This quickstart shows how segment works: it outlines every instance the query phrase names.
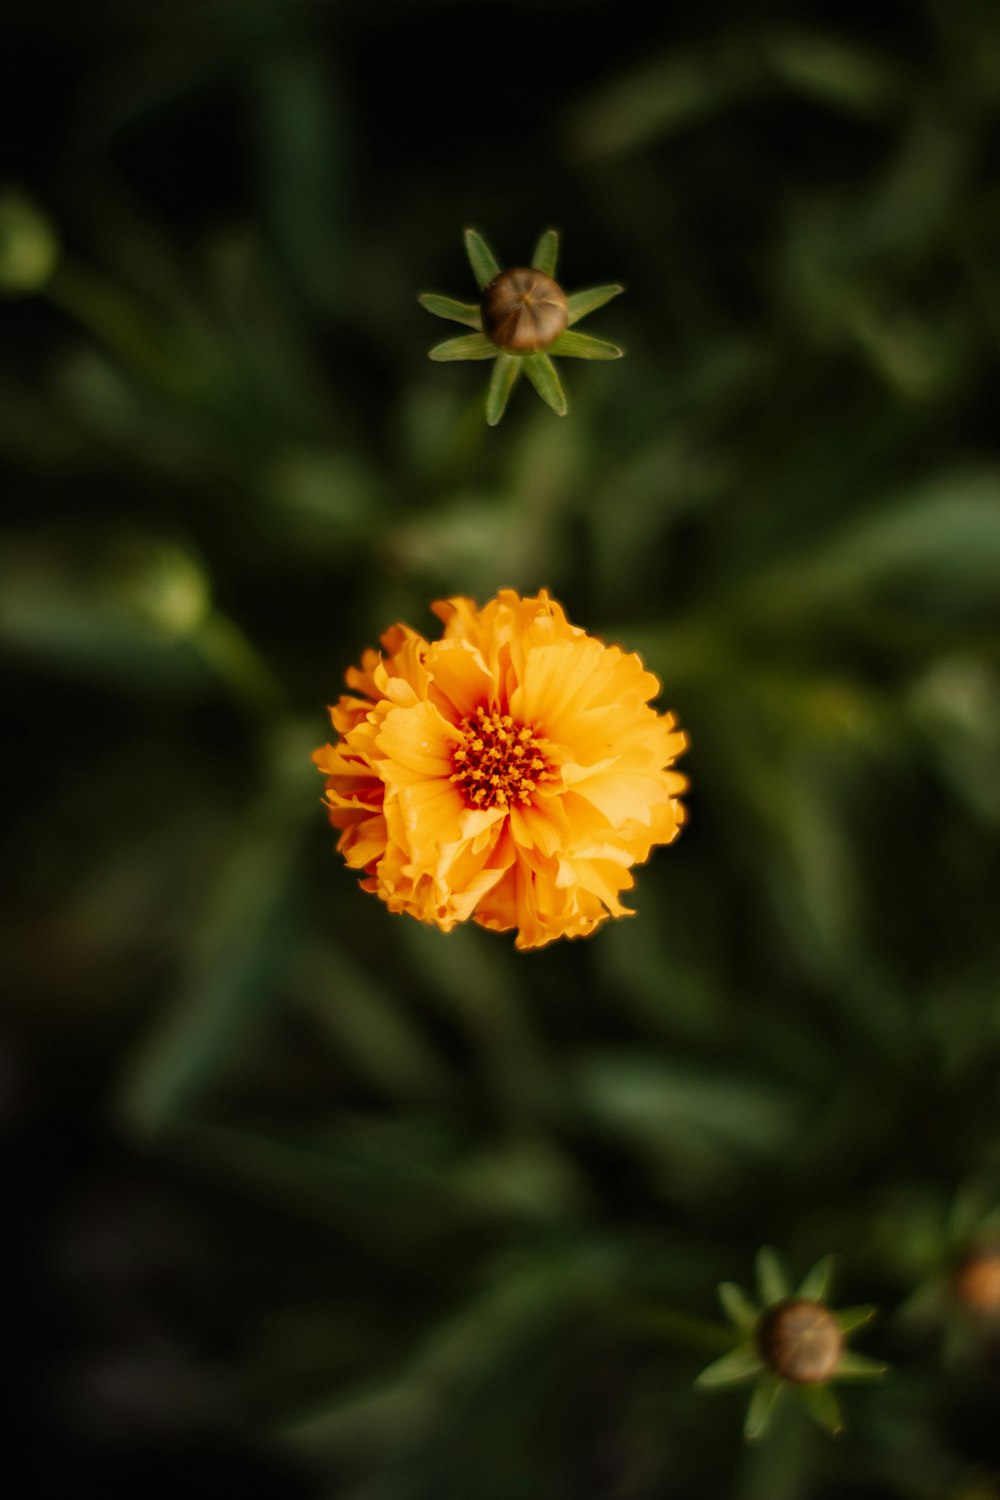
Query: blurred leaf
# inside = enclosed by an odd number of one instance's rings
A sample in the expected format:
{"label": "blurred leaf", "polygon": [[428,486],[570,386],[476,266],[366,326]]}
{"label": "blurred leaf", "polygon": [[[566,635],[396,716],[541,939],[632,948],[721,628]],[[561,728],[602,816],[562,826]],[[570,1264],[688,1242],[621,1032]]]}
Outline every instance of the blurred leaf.
{"label": "blurred leaf", "polygon": [[277,45],[260,53],[254,79],[255,107],[253,117],[260,136],[260,176],[268,214],[280,244],[312,304],[338,309],[353,304],[347,288],[346,221],[349,163],[345,137],[350,128],[342,110],[345,88],[334,72],[330,54],[321,54],[310,44],[297,46]]}
{"label": "blurred leaf", "polygon": [[557,1334],[574,1308],[593,1295],[595,1272],[585,1261],[555,1256],[551,1260],[497,1268],[482,1292],[441,1321],[392,1382],[342,1397],[328,1407],[288,1425],[288,1439],[310,1450],[375,1452],[387,1444],[394,1448],[414,1441],[421,1432],[459,1425],[458,1415],[471,1404],[491,1368],[521,1349],[536,1361],[541,1347]]}
{"label": "blurred leaf", "polygon": [[97,554],[78,541],[64,546],[54,540],[18,541],[6,544],[0,566],[0,636],[9,650],[45,661],[64,670],[113,681],[124,681],[145,692],[188,690],[202,686],[207,678],[191,643],[209,617],[208,582],[196,560],[175,545],[143,536],[124,536]]}
{"label": "blurred leaf", "polygon": [[723,1356],[704,1369],[696,1378],[695,1386],[707,1389],[744,1382],[763,1371],[763,1364],[755,1349],[748,1347],[741,1347]]}
{"label": "blurred leaf", "polygon": [[675,133],[725,107],[739,92],[739,79],[726,64],[689,55],[666,54],[642,63],[622,73],[575,106],[569,120],[569,134],[572,145],[585,160],[602,161],[641,147],[653,138]]}
{"label": "blurred leaf", "polygon": [[889,1367],[853,1350],[847,1350],[842,1356],[833,1378],[837,1380],[867,1380],[878,1379],[889,1373]]}
{"label": "blurred leaf", "polygon": [[914,684],[908,703],[916,729],[923,736],[928,752],[946,778],[953,792],[979,818],[994,825],[1000,824],[1000,679],[996,671],[973,654],[948,655],[936,661]]}
{"label": "blurred leaf", "polygon": [[754,584],[754,595],[782,612],[848,607],[865,592],[906,583],[920,587],[925,604],[954,603],[968,609],[995,601],[996,578],[1000,575],[1000,473],[989,471],[938,476],[899,498],[893,506],[882,506],[850,523],[811,556]]}
{"label": "blurred leaf", "polygon": [[782,1397],[785,1386],[774,1374],[766,1374],[759,1379],[751,1398],[744,1424],[744,1437],[749,1441],[758,1440],[764,1436],[773,1417],[777,1404]]}
{"label": "blurred leaf", "polygon": [[587,1115],[611,1133],[652,1147],[681,1168],[688,1157],[707,1172],[705,1157],[719,1151],[751,1154],[776,1150],[794,1134],[797,1109],[793,1096],[778,1087],[749,1077],[735,1078],[719,1070],[708,1071],[631,1054],[609,1052],[582,1058],[575,1069],[574,1088]]}
{"label": "blurred leaf", "polygon": [[0,290],[10,293],[26,293],[41,290],[51,276],[59,256],[59,248],[53,228],[43,213],[21,194],[9,189],[0,194]]}
{"label": "blurred leaf", "polygon": [[304,445],[280,449],[256,477],[260,499],[273,518],[273,524],[286,544],[299,546],[311,556],[321,555],[343,557],[346,548],[368,546],[373,528],[379,525],[386,505],[376,475],[358,454]]}
{"label": "blurred leaf", "polygon": [[293,895],[296,862],[306,823],[314,817],[312,767],[308,758],[315,730],[291,724],[280,728],[271,746],[270,780],[254,807],[242,818],[238,834],[222,859],[217,883],[171,1002],[127,1069],[121,1086],[120,1106],[130,1123],[145,1131],[157,1131],[188,1110],[259,1006],[270,1002],[277,977],[288,962],[296,938]]}
{"label": "blurred leaf", "polygon": [[484,1076],[507,1119],[518,1129],[527,1120],[538,1119],[553,1111],[555,1102],[548,1084],[550,1075],[547,1060],[529,1013],[524,1009],[517,969],[497,952],[490,935],[475,927],[458,928],[446,937],[411,923],[400,934],[403,951],[409,954],[415,979],[425,987],[429,1004],[456,1019],[474,1047]]}
{"label": "blurred leaf", "polygon": [[761,1302],[765,1308],[784,1300],[791,1295],[791,1289],[786,1270],[776,1253],[770,1246],[763,1246],[758,1250],[756,1258],[756,1271]]}
{"label": "blurred leaf", "polygon": [[897,102],[900,94],[900,78],[891,62],[869,50],[835,35],[800,31],[786,31],[772,36],[764,42],[763,53],[766,63],[782,81],[809,97],[863,116],[882,113],[888,106]]}
{"label": "blurred leaf", "polygon": [[802,1398],[807,1408],[818,1424],[831,1434],[835,1436],[843,1430],[844,1424],[837,1399],[827,1385],[813,1385],[800,1388]]}
{"label": "blurred leaf", "polygon": [[836,1310],[835,1315],[839,1327],[844,1334],[850,1333],[870,1322],[875,1317],[877,1309],[871,1304]]}
{"label": "blurred leaf", "polygon": [[360,1245],[368,1255],[379,1245],[381,1260],[399,1270],[454,1236],[469,1216],[449,1186],[445,1168],[453,1145],[446,1133],[429,1118],[409,1115],[382,1122],[346,1117],[335,1132],[317,1141],[294,1132],[279,1136],[207,1121],[188,1109],[164,1115],[158,1126],[165,1147],[231,1192],[260,1205],[264,1210],[334,1228],[342,1242]]}
{"label": "blurred leaf", "polygon": [[759,1311],[749,1299],[739,1286],[731,1282],[722,1282],[718,1288],[719,1299],[726,1313],[737,1326],[747,1331],[754,1328],[759,1318]]}
{"label": "blurred leaf", "polygon": [[549,1223],[572,1223],[578,1216],[585,1198],[583,1184],[568,1155],[540,1136],[502,1142],[463,1161],[451,1179],[453,1187],[463,1200],[485,1214],[526,1222]]}
{"label": "blurred leaf", "polygon": [[823,1302],[829,1301],[832,1285],[834,1260],[832,1256],[826,1255],[807,1273],[798,1289],[796,1295],[808,1300]]}
{"label": "blurred leaf", "polygon": [[338,1053],[344,1055],[390,1098],[422,1099],[446,1099],[453,1086],[447,1066],[389,986],[381,982],[375,974],[357,964],[337,945],[328,939],[322,943],[313,943],[301,956],[295,966],[300,1003],[312,1015]]}

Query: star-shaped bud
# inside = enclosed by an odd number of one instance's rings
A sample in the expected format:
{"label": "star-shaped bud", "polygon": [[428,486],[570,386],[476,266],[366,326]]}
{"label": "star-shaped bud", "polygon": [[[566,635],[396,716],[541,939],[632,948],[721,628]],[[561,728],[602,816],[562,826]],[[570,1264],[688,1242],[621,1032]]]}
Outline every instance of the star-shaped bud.
{"label": "star-shaped bud", "polygon": [[433,293],[422,293],[418,300],[432,314],[473,328],[476,332],[442,342],[428,352],[433,361],[494,360],[486,401],[486,418],[491,426],[499,422],[522,371],[545,402],[559,415],[567,414],[568,403],[552,356],[596,360],[612,360],[621,357],[623,350],[613,343],[573,331],[577,322],[624,291],[622,285],[610,284],[567,295],[555,279],[559,235],[551,228],[540,236],[530,266],[502,270],[485,240],[475,229],[465,230],[465,244],[470,264],[481,293],[480,303],[467,303]]}
{"label": "star-shaped bud", "polygon": [[899,1310],[900,1322],[929,1332],[936,1327],[940,1330],[942,1359],[947,1366],[966,1366],[988,1359],[1000,1336],[1000,1195],[994,1173],[971,1178],[959,1186],[949,1203],[926,1196],[893,1205],[883,1233],[887,1250],[894,1255],[916,1288]]}
{"label": "star-shaped bud", "polygon": [[753,1301],[734,1283],[723,1283],[718,1289],[723,1308],[742,1336],[736,1347],[702,1371],[695,1384],[703,1389],[753,1380],[754,1386],[744,1426],[744,1437],[755,1440],[764,1434],[780,1401],[796,1394],[821,1426],[836,1435],[844,1426],[838,1402],[830,1389],[830,1382],[879,1378],[888,1367],[845,1348],[845,1336],[869,1321],[875,1314],[874,1307],[857,1307],[836,1311],[826,1304],[832,1273],[832,1258],[826,1257],[813,1268],[794,1292],[774,1251],[766,1247],[757,1254],[758,1301]]}

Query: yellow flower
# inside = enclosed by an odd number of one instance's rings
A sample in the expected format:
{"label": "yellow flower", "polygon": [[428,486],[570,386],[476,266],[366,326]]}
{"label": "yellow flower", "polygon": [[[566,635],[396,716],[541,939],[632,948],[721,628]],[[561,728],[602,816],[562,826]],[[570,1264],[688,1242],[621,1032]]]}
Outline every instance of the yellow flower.
{"label": "yellow flower", "polygon": [[670,767],[687,744],[670,714],[659,715],[648,705],[661,686],[636,655],[606,645],[569,623],[562,608],[544,591],[529,599],[506,589],[481,609],[462,596],[432,606],[444,625],[443,637],[432,644],[403,624],[382,636],[383,654],[369,650],[345,678],[351,691],[329,710],[339,740],[313,753],[316,765],[326,776],[330,821],[342,831],[338,847],[350,867],[364,872],[363,887],[378,894],[388,907],[448,931],[467,918],[496,931],[516,930],[519,949],[537,948],[556,938],[587,935],[608,917],[630,914],[618,898],[632,886],[631,865],[647,860],[654,845],[673,842],[685,818],[679,796],[687,781]]}

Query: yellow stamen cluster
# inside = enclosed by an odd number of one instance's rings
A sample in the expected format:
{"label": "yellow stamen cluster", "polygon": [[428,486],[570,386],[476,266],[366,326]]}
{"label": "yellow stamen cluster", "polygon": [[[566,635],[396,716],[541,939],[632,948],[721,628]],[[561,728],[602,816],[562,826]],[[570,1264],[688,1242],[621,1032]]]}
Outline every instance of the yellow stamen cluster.
{"label": "yellow stamen cluster", "polygon": [[463,742],[454,750],[452,758],[454,770],[449,780],[457,785],[469,805],[482,809],[506,808],[516,803],[529,804],[538,783],[552,779],[552,769],[542,754],[533,730],[526,726],[518,726],[510,715],[490,712],[481,705],[463,725]]}

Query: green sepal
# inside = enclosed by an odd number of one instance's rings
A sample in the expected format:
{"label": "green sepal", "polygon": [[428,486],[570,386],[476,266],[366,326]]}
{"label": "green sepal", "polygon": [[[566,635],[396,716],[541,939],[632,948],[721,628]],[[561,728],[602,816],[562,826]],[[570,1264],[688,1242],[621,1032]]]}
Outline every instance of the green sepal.
{"label": "green sepal", "polygon": [[464,243],[472,271],[480,290],[499,275],[501,269],[484,238],[474,228],[467,228],[464,232]]}
{"label": "green sepal", "polygon": [[888,1373],[888,1366],[865,1355],[849,1350],[844,1352],[831,1378],[836,1380],[861,1381],[880,1379]]}
{"label": "green sepal", "polygon": [[438,362],[444,362],[466,360],[482,360],[496,357],[499,351],[496,346],[482,333],[476,333],[451,339],[437,345],[429,351],[429,358]]}
{"label": "green sepal", "polygon": [[764,1366],[754,1347],[749,1344],[744,1344],[724,1355],[703,1369],[696,1378],[694,1383],[697,1388],[705,1389],[739,1383],[763,1372]]}
{"label": "green sepal", "polygon": [[481,331],[481,314],[478,304],[467,303],[442,295],[431,293],[426,293],[418,295],[418,301],[424,308],[435,316],[457,322]]}
{"label": "green sepal", "polygon": [[717,1293],[723,1309],[732,1322],[748,1333],[757,1323],[760,1313],[741,1288],[734,1283],[724,1282],[718,1286]]}
{"label": "green sepal", "polygon": [[859,1305],[833,1312],[841,1332],[845,1334],[850,1333],[868,1323],[876,1316],[878,1309],[873,1305]]}
{"label": "green sepal", "polygon": [[754,1441],[763,1437],[781,1398],[783,1389],[783,1383],[776,1374],[768,1373],[761,1376],[753,1391],[744,1423],[743,1433],[745,1440]]}
{"label": "green sepal", "polygon": [[604,305],[623,292],[625,288],[619,284],[608,284],[575,293],[567,297],[568,315],[568,326],[572,326],[593,311]]}
{"label": "green sepal", "polygon": [[522,357],[522,363],[526,374],[540,396],[558,415],[565,416],[568,411],[568,403],[557,371],[546,353],[538,352]]}
{"label": "green sepal", "polygon": [[550,347],[550,353],[560,357],[570,357],[588,360],[613,360],[622,357],[624,351],[613,343],[578,332],[564,331]]}
{"label": "green sepal", "polygon": [[796,1295],[804,1299],[817,1302],[825,1302],[828,1298],[831,1289],[833,1269],[833,1257],[827,1254],[807,1274],[800,1286]]}
{"label": "green sepal", "polygon": [[554,229],[547,229],[540,237],[536,245],[531,261],[531,266],[546,276],[554,278],[557,264],[559,241],[558,232]]}
{"label": "green sepal", "polygon": [[758,1252],[756,1258],[756,1269],[760,1299],[765,1308],[789,1298],[790,1290],[786,1273],[775,1251],[770,1246],[764,1246]]}
{"label": "green sepal", "polygon": [[489,426],[496,426],[503,416],[509,397],[521,373],[521,359],[501,352],[496,361],[491,377],[486,400],[486,419]]}
{"label": "green sepal", "polygon": [[835,1396],[825,1383],[798,1387],[803,1401],[810,1413],[819,1425],[834,1436],[844,1431],[844,1423],[840,1408]]}

